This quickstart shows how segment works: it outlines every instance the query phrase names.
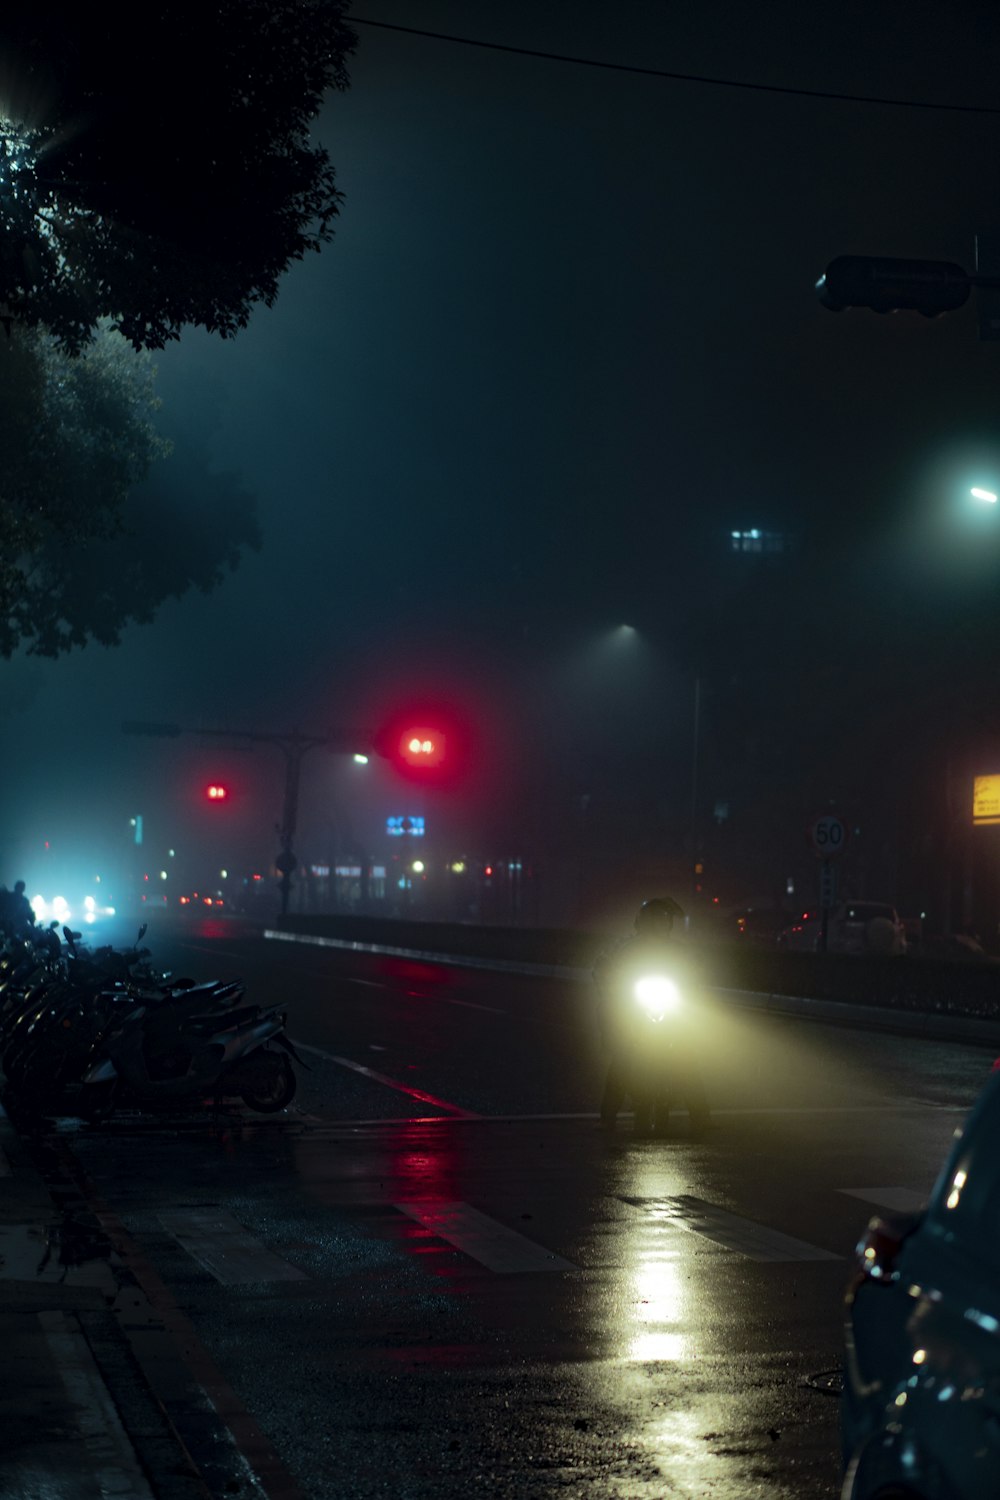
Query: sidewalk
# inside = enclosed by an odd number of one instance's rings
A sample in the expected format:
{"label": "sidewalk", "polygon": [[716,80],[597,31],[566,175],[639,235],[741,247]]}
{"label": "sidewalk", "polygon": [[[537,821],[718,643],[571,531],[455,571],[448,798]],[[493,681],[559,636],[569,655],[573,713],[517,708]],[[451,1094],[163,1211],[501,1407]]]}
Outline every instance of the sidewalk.
{"label": "sidewalk", "polygon": [[52,1145],[21,1138],[0,1110],[0,1430],[0,1493],[8,1500],[205,1500],[209,1493],[133,1359],[120,1321],[129,1279],[95,1217],[57,1169]]}

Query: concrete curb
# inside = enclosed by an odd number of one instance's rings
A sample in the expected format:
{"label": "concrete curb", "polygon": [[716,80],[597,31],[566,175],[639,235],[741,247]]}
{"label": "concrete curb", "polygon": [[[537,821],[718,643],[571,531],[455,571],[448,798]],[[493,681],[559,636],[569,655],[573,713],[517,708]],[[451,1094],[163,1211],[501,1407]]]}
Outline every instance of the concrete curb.
{"label": "concrete curb", "polygon": [[[750,1009],[837,1024],[937,1039],[1000,1047],[1000,1022],[978,1017],[860,1005],[849,1002],[713,987],[713,993],[727,1001]],[[459,955],[325,937],[267,928],[263,930],[264,939],[308,944],[319,947],[420,960],[449,966],[581,982],[589,981],[593,974],[589,968],[553,965]]]}

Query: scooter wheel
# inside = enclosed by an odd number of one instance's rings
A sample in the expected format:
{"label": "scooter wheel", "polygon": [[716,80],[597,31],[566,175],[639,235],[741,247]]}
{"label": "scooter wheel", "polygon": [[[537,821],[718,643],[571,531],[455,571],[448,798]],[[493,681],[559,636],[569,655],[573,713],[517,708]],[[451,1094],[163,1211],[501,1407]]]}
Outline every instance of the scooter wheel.
{"label": "scooter wheel", "polygon": [[297,1084],[297,1079],[288,1056],[267,1052],[269,1078],[259,1076],[254,1086],[241,1091],[240,1097],[246,1106],[261,1113],[275,1112],[287,1106],[295,1095]]}

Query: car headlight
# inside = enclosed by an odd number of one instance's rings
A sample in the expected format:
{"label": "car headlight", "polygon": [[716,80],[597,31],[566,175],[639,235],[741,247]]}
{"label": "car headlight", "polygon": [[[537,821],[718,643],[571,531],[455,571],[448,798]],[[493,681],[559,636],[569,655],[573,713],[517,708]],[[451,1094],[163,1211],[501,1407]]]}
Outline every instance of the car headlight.
{"label": "car headlight", "polygon": [[636,999],[651,1020],[660,1021],[668,1014],[674,1013],[681,1007],[681,997],[679,989],[672,979],[661,975],[654,975],[641,978],[636,982],[634,991]]}

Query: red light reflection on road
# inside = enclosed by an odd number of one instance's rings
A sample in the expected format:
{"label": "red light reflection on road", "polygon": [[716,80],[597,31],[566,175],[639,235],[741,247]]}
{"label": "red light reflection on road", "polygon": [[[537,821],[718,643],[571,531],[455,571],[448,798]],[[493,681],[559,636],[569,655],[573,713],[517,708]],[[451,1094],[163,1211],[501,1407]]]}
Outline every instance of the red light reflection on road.
{"label": "red light reflection on road", "polygon": [[[420,961],[390,957],[386,957],[381,966],[387,976],[406,985],[417,984],[427,988],[440,989],[452,986],[456,983],[455,971],[444,966]],[[408,990],[411,994],[416,992]]]}

